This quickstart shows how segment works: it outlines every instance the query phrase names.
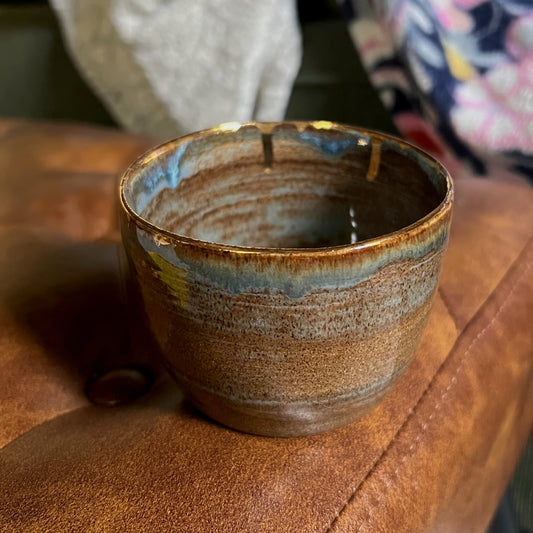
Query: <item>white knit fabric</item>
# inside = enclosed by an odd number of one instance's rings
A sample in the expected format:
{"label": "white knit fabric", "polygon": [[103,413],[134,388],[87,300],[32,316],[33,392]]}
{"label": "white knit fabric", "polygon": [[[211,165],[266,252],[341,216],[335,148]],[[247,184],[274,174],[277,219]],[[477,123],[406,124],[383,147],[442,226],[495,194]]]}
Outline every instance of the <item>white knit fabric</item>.
{"label": "white knit fabric", "polygon": [[119,123],[130,131],[170,137],[231,121],[264,120],[282,120],[301,58],[301,40],[294,0],[50,0],[60,20],[69,49],[80,70]]}

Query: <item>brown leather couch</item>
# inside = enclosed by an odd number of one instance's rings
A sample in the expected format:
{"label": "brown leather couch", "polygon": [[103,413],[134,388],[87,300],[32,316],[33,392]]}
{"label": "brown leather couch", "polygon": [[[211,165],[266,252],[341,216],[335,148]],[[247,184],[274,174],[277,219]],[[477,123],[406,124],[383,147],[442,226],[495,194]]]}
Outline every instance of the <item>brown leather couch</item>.
{"label": "brown leather couch", "polygon": [[[295,439],[264,438],[242,434],[217,425],[183,403],[179,390],[148,355],[145,360],[132,360],[126,345],[116,260],[115,182],[119,172],[154,141],[104,129],[13,120],[0,123],[0,531],[155,531],[210,532],[250,531],[273,532],[485,532],[533,425],[533,189],[482,180],[456,182],[456,202],[450,243],[430,320],[414,362],[381,404],[359,422],[327,434]],[[114,409],[90,403],[84,391],[88,390],[97,404],[118,404]],[[150,386],[150,390],[135,400],[131,399]]]}

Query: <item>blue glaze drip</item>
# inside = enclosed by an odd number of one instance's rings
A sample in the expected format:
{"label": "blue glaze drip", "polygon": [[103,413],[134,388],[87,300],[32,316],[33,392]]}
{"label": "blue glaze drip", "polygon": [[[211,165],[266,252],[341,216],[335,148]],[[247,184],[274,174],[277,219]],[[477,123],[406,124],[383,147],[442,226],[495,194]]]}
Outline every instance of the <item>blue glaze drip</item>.
{"label": "blue glaze drip", "polygon": [[188,143],[180,146],[166,158],[157,162],[150,161],[138,174],[127,189],[127,195],[136,211],[141,213],[151,200],[162,190],[168,188],[176,188],[181,181],[187,175],[184,171],[184,164],[183,157],[189,145]]}
{"label": "blue glaze drip", "polygon": [[165,173],[167,182],[170,187],[175,188],[179,183],[183,177],[181,161],[182,158],[189,146],[189,143],[185,143],[178,146],[175,152],[172,153],[168,158],[166,162],[166,166]]}
{"label": "blue glaze drip", "polygon": [[297,275],[279,270],[274,266],[258,272],[253,266],[243,265],[238,271],[232,266],[221,264],[215,266],[178,257],[172,246],[158,246],[150,235],[138,229],[137,234],[140,244],[146,251],[155,252],[167,261],[190,273],[191,281],[198,281],[222,290],[237,294],[251,292],[262,292],[266,289],[270,292],[281,292],[291,299],[297,300],[318,289],[339,289],[348,288],[367,280],[380,268],[395,261],[418,260],[426,256],[430,256],[445,246],[447,239],[447,234],[444,227],[435,238],[419,246],[402,249],[392,249],[378,260],[361,267],[348,268],[344,270],[334,269],[330,271],[312,271],[302,272]]}
{"label": "blue glaze drip", "polygon": [[311,145],[326,155],[337,157],[345,154],[347,151],[356,147],[358,139],[356,137],[350,138],[327,138],[322,134],[324,133],[308,131],[307,130],[299,134],[299,138],[303,141]]}

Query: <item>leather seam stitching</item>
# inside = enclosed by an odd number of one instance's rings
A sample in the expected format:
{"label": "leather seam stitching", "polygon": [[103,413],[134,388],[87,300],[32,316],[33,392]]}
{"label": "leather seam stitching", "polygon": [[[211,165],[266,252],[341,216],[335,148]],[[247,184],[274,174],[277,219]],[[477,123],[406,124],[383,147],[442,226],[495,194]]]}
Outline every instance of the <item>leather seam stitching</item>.
{"label": "leather seam stitching", "polygon": [[[421,430],[393,474],[393,477],[397,476],[400,467],[405,463],[424,433],[429,423],[433,418],[451,389],[457,382],[457,375],[464,365],[472,349],[493,324],[507,305],[518,285],[532,267],[532,263],[526,260],[520,274],[515,280],[508,293],[488,324],[481,329],[464,352],[460,362],[456,368],[448,386],[437,401],[429,418],[422,426]],[[408,423],[416,413],[423,400],[427,395],[453,353],[457,345],[469,327],[465,326],[447,356],[440,365],[415,404],[411,409],[393,437],[361,481],[352,491],[349,497],[330,523],[325,533],[330,533],[342,514],[354,499],[361,488],[375,471],[403,432]],[[533,238],[530,238],[518,256],[509,268],[508,273],[518,263],[523,255],[528,252]],[[490,298],[502,284],[506,277],[504,277],[488,297],[468,324],[472,323],[475,318],[483,309]],[[369,509],[355,533],[358,533],[368,520],[372,517],[375,507]],[[379,503],[383,500],[379,498]]]}

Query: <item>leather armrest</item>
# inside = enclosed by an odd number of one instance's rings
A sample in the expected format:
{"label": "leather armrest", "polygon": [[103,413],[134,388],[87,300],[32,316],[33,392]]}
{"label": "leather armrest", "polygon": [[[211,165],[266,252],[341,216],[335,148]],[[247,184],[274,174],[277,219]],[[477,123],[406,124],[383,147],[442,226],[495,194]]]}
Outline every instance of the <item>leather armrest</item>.
{"label": "leather armrest", "polygon": [[533,268],[533,189],[483,180],[458,182],[452,234],[430,320],[415,360],[381,404],[359,422],[330,433],[297,439],[273,439],[242,434],[217,425],[185,405],[175,384],[162,372],[148,394],[131,404],[108,410],[89,403],[82,391],[95,368],[128,362],[128,354],[120,352],[124,323],[120,308],[115,244],[114,185],[117,173],[153,141],[108,130],[72,126],[0,121],[0,236],[3,252],[0,257],[0,530],[11,531],[237,531],[289,532],[396,531],[485,531],[533,425]]}

